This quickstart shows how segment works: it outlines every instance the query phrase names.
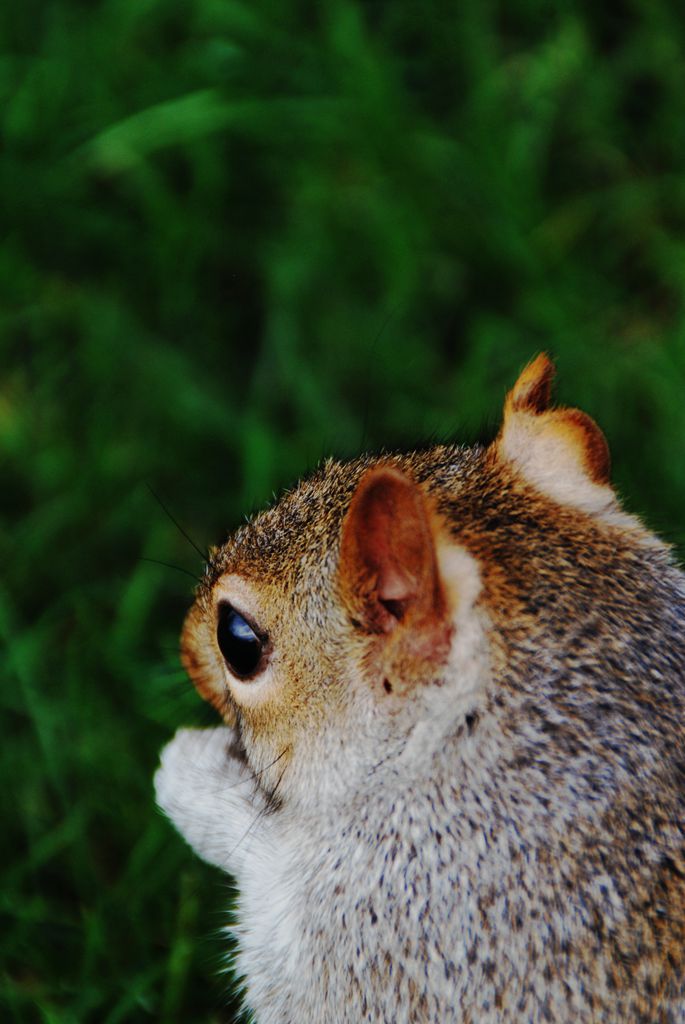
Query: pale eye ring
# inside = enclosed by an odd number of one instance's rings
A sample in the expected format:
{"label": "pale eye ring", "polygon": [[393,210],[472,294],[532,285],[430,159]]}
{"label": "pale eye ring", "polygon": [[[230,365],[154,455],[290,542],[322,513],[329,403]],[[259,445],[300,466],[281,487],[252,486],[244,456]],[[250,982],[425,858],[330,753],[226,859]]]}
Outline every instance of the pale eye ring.
{"label": "pale eye ring", "polygon": [[217,643],[229,670],[238,678],[244,680],[254,677],[264,666],[267,647],[267,639],[265,635],[260,634],[252,624],[228,602],[223,601],[218,604],[217,629]]}

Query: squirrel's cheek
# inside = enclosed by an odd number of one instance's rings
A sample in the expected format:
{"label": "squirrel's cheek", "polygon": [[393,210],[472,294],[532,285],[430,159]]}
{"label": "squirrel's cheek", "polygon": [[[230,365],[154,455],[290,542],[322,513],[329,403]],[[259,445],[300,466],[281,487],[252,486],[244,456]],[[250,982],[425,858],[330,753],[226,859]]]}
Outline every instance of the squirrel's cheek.
{"label": "squirrel's cheek", "polygon": [[279,671],[278,658],[274,663],[269,663],[257,677],[246,680],[242,680],[232,675],[228,670],[224,669],[225,687],[241,713],[249,715],[252,711],[259,711],[280,703],[281,689],[278,678],[283,674]]}

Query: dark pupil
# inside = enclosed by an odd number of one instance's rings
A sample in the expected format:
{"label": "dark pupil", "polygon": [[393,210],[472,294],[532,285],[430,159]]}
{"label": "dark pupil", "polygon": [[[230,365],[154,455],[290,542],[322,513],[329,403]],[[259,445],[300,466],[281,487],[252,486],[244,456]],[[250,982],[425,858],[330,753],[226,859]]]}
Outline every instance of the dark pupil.
{"label": "dark pupil", "polygon": [[262,655],[262,642],[245,619],[228,604],[224,603],[219,606],[219,615],[217,627],[217,641],[222,654],[232,672],[239,677],[246,677],[252,675],[259,665]]}

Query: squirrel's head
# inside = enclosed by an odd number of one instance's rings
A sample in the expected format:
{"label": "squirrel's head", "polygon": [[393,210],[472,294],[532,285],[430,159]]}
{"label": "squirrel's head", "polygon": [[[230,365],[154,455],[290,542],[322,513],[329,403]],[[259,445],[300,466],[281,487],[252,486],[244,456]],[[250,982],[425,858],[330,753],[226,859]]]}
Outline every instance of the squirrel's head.
{"label": "squirrel's head", "polygon": [[[408,757],[430,756],[447,733],[471,718],[503,671],[512,622],[536,632],[531,593],[557,568],[553,586],[563,588],[570,536],[581,546],[585,530],[638,525],[620,510],[608,480],[608,449],[599,428],[581,411],[549,408],[552,364],[543,354],[525,369],[507,398],[501,432],[490,447],[463,448],[443,446],[407,455],[365,457],[345,464],[330,462],[241,529],[214,553],[182,633],[182,660],[200,694],[237,728],[250,767],[266,791],[286,799],[322,799],[366,777],[375,764],[390,759],[400,767]],[[557,536],[566,538],[562,555],[555,546]]]}

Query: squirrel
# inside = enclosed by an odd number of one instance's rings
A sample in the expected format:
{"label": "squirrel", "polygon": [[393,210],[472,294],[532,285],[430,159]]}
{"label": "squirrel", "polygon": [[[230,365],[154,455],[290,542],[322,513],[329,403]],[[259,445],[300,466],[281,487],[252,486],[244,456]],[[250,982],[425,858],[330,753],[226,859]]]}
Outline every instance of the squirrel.
{"label": "squirrel", "polygon": [[685,579],[666,545],[622,507],[610,484],[608,446],[597,424],[581,410],[551,406],[552,361],[543,353],[525,368],[506,398],[501,430],[489,446],[438,445],[427,450],[328,462],[213,551],[182,632],[182,661],[198,692],[220,713],[224,724],[210,730],[181,729],[163,751],[155,779],[158,804],[196,852],[238,881],[236,971],[257,1024],[319,1024],[357,1022],[674,1024],[685,1021]]}

